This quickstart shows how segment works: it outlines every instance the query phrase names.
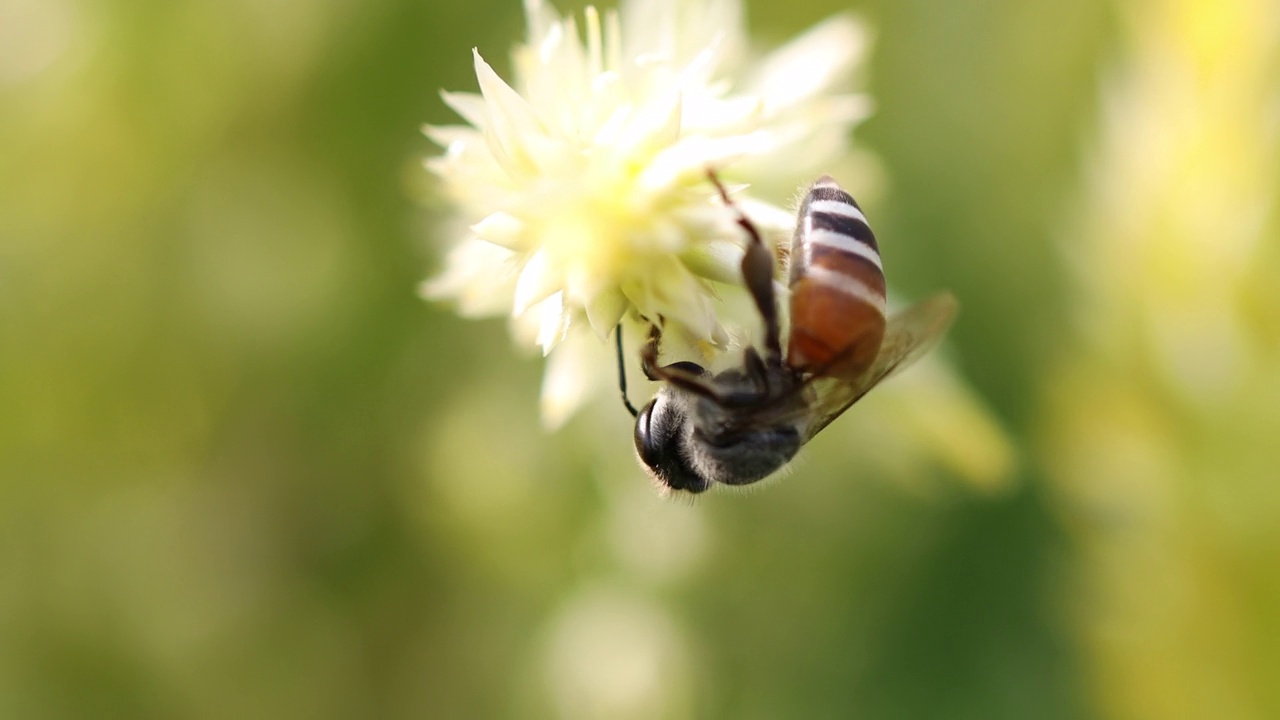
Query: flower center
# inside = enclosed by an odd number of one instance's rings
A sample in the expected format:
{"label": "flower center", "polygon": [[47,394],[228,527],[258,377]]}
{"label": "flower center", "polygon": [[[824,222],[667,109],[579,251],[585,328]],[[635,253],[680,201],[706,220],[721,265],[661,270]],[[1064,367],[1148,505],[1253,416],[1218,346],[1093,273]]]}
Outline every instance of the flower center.
{"label": "flower center", "polygon": [[533,221],[530,228],[538,239],[550,264],[581,297],[590,297],[626,278],[645,277],[640,270],[655,258],[677,252],[688,243],[688,232],[670,219],[670,209],[678,204],[678,194],[666,187],[660,194],[648,193],[637,187],[635,175],[625,164],[602,167],[588,163],[572,177],[547,178],[546,192],[540,194],[540,202],[529,208]]}

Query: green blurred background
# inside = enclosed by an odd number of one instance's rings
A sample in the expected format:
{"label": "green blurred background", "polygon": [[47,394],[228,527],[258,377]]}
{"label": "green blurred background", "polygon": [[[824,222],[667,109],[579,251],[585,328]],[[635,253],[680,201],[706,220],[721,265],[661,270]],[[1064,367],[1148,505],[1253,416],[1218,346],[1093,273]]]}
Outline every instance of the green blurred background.
{"label": "green blurred background", "polygon": [[[1280,718],[1280,472],[1280,257],[1272,208],[1280,185],[1276,8],[1267,3],[874,0],[856,6],[878,35],[866,80],[879,109],[858,135],[884,169],[871,209],[897,289],[912,296],[949,286],[964,303],[947,354],[1006,430],[1018,454],[1017,475],[997,491],[966,482],[895,434],[893,394],[829,428],[789,479],[748,494],[713,494],[693,504],[658,499],[633,461],[628,417],[612,406],[545,435],[536,417],[541,361],[513,352],[503,322],[468,322],[415,296],[416,283],[437,269],[445,242],[431,231],[444,212],[420,163],[433,149],[418,125],[454,122],[436,90],[474,90],[470,49],[477,45],[501,72],[524,23],[517,0],[148,1],[0,0],[0,717],[883,718]],[[753,35],[777,43],[846,6],[825,0],[748,4]],[[942,433],[963,446],[964,427]]]}

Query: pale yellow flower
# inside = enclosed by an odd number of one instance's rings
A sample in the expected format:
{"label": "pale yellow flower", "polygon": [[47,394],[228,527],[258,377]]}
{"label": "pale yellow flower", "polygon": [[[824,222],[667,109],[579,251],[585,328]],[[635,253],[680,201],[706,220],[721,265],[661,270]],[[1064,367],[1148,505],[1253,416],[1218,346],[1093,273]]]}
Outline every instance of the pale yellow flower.
{"label": "pale yellow flower", "polygon": [[669,337],[706,348],[725,345],[727,336],[719,299],[740,283],[738,267],[745,240],[728,210],[718,203],[705,171],[712,167],[737,189],[736,200],[770,236],[789,233],[794,217],[776,203],[846,156],[851,128],[870,111],[867,97],[846,92],[867,45],[864,28],[848,15],[829,19],[769,56],[751,61],[739,0],[634,0],[603,14],[587,7],[582,28],[538,0],[526,0],[528,39],[514,49],[512,82],[505,82],[476,51],[474,63],[481,93],[444,93],[445,101],[467,124],[425,130],[445,151],[427,163],[469,230],[457,237],[441,274],[423,286],[425,296],[455,300],[464,315],[510,314],[518,341],[558,354],[590,353],[549,363],[543,398],[544,419],[555,426],[591,393],[581,367],[608,365],[608,348],[602,342],[624,317],[667,318]]}

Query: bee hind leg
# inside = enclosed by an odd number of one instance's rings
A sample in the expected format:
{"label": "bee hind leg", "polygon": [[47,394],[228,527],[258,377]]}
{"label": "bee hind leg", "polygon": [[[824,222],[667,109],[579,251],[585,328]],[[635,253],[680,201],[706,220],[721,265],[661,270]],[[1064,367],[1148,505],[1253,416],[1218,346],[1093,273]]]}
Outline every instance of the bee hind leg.
{"label": "bee hind leg", "polygon": [[757,227],[734,203],[713,169],[708,168],[707,173],[725,205],[736,213],[738,225],[747,233],[749,240],[741,265],[744,282],[751,295],[765,325],[765,348],[770,364],[778,364],[781,360],[779,314],[773,285],[775,258],[765,245]]}

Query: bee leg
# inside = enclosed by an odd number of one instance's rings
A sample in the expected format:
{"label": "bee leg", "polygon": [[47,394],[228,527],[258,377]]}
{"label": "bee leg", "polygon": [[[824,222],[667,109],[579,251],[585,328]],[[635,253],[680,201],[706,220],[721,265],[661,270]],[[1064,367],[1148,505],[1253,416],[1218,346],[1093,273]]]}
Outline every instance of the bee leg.
{"label": "bee leg", "polygon": [[641,349],[641,361],[642,370],[648,380],[656,382],[661,380],[656,371],[658,354],[661,337],[661,331],[657,325],[651,324],[648,338]]}
{"label": "bee leg", "polygon": [[774,276],[774,257],[765,245],[757,228],[750,220],[733,202],[713,169],[708,168],[707,174],[719,193],[723,202],[737,214],[737,223],[750,237],[741,265],[744,281],[762,317],[765,327],[765,347],[770,364],[781,364],[779,317],[773,284]]}
{"label": "bee leg", "polygon": [[747,347],[744,353],[744,369],[746,374],[751,380],[761,397],[768,397],[770,386],[767,366],[754,347]]}
{"label": "bee leg", "polygon": [[622,326],[620,322],[616,328],[615,332],[619,383],[619,387],[623,403],[625,407],[633,417],[638,417],[638,411],[630,401],[628,397],[624,358],[622,336]]}
{"label": "bee leg", "polygon": [[658,364],[659,347],[661,332],[657,325],[651,325],[648,339],[641,349],[641,364],[646,377],[653,381],[663,381],[694,394],[707,398],[719,404],[726,404],[727,400],[707,378],[702,368],[692,362],[678,362],[663,366]]}

